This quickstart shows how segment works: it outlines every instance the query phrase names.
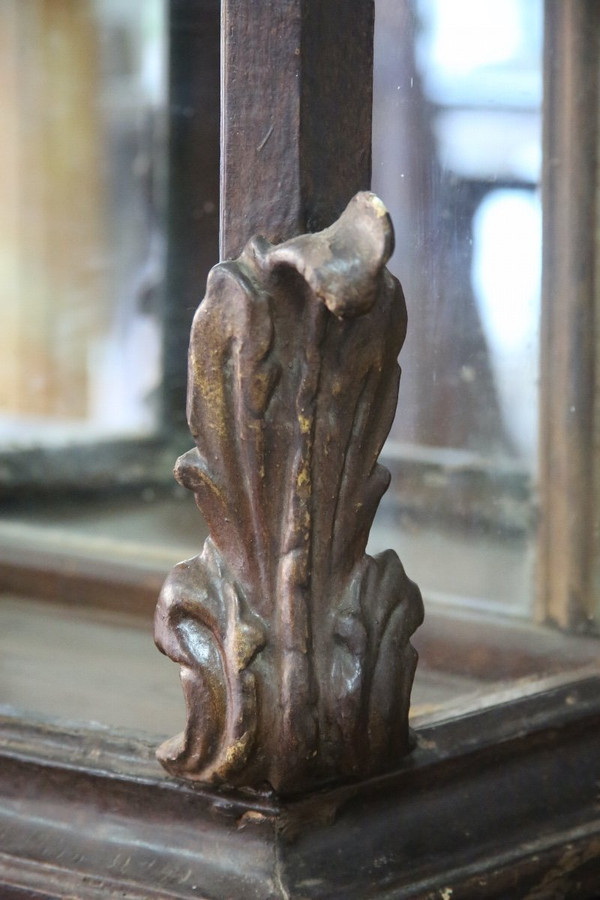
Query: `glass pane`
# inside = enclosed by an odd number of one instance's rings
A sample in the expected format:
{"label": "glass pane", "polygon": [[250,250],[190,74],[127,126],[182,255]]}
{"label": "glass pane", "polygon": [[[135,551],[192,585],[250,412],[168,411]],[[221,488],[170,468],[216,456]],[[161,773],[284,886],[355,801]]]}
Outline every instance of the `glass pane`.
{"label": "glass pane", "polygon": [[396,226],[396,251],[389,265],[404,283],[409,315],[408,337],[400,358],[403,372],[398,413],[385,453],[395,476],[372,537],[373,550],[394,542],[407,567],[430,597],[527,615],[531,607],[532,582],[530,528],[537,447],[537,380],[540,292],[541,216],[538,186],[541,160],[542,0],[411,0],[377,0],[374,123],[374,187],[391,211]]}
{"label": "glass pane", "polygon": [[0,0],[0,112],[3,134],[0,170],[0,443],[1,447],[153,432],[157,422],[156,395],[161,365],[160,299],[164,250],[162,199],[165,134],[165,51],[164,0]]}

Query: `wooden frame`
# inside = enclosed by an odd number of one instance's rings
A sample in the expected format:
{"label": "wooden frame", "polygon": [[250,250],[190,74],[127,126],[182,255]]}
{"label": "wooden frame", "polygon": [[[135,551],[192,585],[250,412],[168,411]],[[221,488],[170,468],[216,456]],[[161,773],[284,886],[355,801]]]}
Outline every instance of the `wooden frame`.
{"label": "wooden frame", "polygon": [[237,900],[276,900],[374,897],[383,900],[427,900],[434,897],[495,898],[534,896],[597,897],[600,824],[596,798],[600,761],[600,677],[563,685],[480,712],[420,729],[417,749],[394,775],[278,803],[267,797],[224,794],[175,782],[158,772],[149,743],[99,730],[64,732],[48,723],[22,723],[10,717],[1,719],[0,790],[2,794],[0,876],[4,898],[50,899],[70,895],[85,900],[126,895],[131,900],[228,896]]}
{"label": "wooden frame", "polygon": [[591,0],[557,3],[547,0],[545,10],[546,18],[543,170],[543,286],[540,387],[541,396],[540,453],[539,587],[538,616],[568,630],[587,631],[596,627],[599,546],[597,532],[598,485],[597,460],[598,398],[597,361],[598,255],[598,140],[600,7]]}

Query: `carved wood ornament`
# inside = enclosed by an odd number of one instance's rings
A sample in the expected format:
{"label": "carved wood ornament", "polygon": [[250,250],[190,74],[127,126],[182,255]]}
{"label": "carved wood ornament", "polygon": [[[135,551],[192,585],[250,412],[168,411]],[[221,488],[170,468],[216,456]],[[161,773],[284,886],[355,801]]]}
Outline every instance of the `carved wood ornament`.
{"label": "carved wood ornament", "polygon": [[397,359],[406,331],[406,311],[401,285],[384,267],[393,249],[393,229],[386,209],[373,193],[358,193],[335,224],[319,233],[302,235],[275,246],[258,237],[251,240],[237,260],[221,263],[210,272],[206,294],[193,322],[189,355],[188,420],[196,447],[177,460],[176,479],[194,493],[211,531],[200,555],[175,567],[165,583],[156,611],[155,636],[159,649],[180,665],[187,710],[186,731],[161,745],[157,756],[171,774],[195,780],[292,794],[335,780],[362,777],[392,768],[409,749],[408,706],[417,657],[409,639],[423,617],[421,596],[392,550],[374,557],[364,554],[371,525],[390,476],[377,460],[395,413],[400,372]]}

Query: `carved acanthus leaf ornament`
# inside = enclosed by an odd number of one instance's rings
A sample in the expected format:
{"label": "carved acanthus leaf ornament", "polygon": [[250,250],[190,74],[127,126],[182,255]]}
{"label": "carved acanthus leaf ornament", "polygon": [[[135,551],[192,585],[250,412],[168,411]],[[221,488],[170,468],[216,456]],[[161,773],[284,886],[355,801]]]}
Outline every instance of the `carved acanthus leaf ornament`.
{"label": "carved acanthus leaf ornament", "polygon": [[377,461],[395,413],[400,372],[397,359],[406,331],[406,310],[400,283],[384,268],[393,248],[393,228],[382,202],[372,193],[358,193],[332,227],[273,246],[260,238],[252,239],[237,260],[218,264],[210,273],[206,296],[194,316],[189,355],[188,420],[196,446],[177,461],[176,480],[194,492],[211,532],[200,555],[175,567],[166,581],[156,610],[155,633],[158,647],[180,666],[188,714],[184,732],[160,746],[158,758],[171,774],[200,781],[295,793],[335,780],[368,776],[394,767],[409,748],[408,707],[417,656],[408,639],[423,619],[421,596],[392,550],[373,557],[364,553],[374,514],[391,476]]}

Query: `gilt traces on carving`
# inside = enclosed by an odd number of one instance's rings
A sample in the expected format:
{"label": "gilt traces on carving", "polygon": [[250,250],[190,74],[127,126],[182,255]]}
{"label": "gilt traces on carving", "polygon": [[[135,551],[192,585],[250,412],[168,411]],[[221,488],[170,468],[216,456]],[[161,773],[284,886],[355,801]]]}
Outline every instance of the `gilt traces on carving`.
{"label": "gilt traces on carving", "polygon": [[272,246],[259,237],[251,240],[238,260],[220,264],[210,273],[206,297],[197,311],[192,330],[189,362],[188,419],[196,447],[177,460],[176,479],[193,491],[211,531],[201,555],[176,567],[166,581],[157,607],[155,635],[158,647],[180,666],[187,709],[186,731],[162,745],[158,757],[171,773],[192,779],[294,792],[338,778],[363,776],[393,767],[408,748],[408,703],[417,657],[408,640],[422,619],[422,598],[392,550],[373,558],[364,553],[374,514],[390,477],[377,460],[394,417],[400,371],[396,360],[405,336],[406,316],[401,286],[384,268],[393,246],[393,231],[385,208],[373,194],[358,194],[332,228]]}

